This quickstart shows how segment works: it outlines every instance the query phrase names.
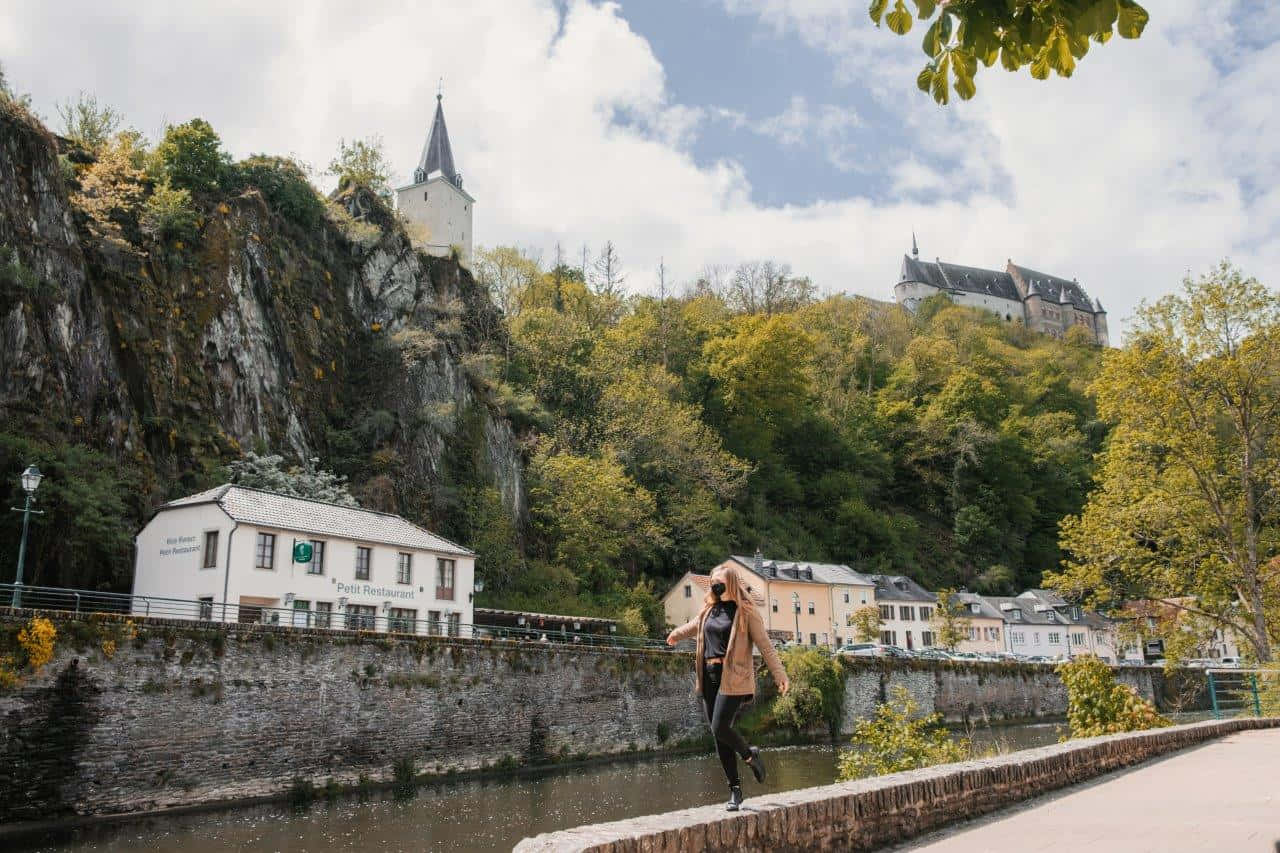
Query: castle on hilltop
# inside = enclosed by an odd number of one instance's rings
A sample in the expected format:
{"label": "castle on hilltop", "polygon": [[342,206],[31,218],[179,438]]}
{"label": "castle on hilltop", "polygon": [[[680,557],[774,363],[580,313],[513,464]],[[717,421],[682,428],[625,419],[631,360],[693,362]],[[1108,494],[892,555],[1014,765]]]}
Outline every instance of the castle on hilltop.
{"label": "castle on hilltop", "polygon": [[913,234],[911,256],[904,255],[899,280],[893,289],[897,303],[908,310],[914,310],[922,300],[938,293],[945,293],[955,303],[988,311],[1009,322],[1019,319],[1031,330],[1059,337],[1076,325],[1086,328],[1098,345],[1109,346],[1106,312],[1097,298],[1091,298],[1075,279],[1068,280],[1016,265],[1010,259],[1003,271],[969,267],[943,262],[938,258],[933,262],[921,261]]}
{"label": "castle on hilltop", "polygon": [[426,249],[432,254],[448,256],[453,246],[459,247],[461,261],[470,263],[473,242],[472,211],[475,200],[463,188],[462,174],[456,169],[442,108],[442,94],[438,94],[436,110],[426,143],[413,176],[414,183],[396,189],[397,209],[411,222],[424,226],[427,230]]}

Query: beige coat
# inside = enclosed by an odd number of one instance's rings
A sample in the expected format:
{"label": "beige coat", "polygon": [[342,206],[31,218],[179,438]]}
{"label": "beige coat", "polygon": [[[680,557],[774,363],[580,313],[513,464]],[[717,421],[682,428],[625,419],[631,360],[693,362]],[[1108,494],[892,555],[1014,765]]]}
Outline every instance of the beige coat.
{"label": "beige coat", "polygon": [[[754,606],[739,606],[729,635],[720,690],[725,695],[755,695],[755,672],[752,654],[752,645],[759,649],[776,684],[782,685],[786,678],[782,664],[769,638],[762,618]],[[676,642],[696,635],[695,694],[701,696],[702,691],[701,677],[704,666],[704,637],[702,627],[710,608],[709,604],[692,620],[673,630],[670,636]]]}

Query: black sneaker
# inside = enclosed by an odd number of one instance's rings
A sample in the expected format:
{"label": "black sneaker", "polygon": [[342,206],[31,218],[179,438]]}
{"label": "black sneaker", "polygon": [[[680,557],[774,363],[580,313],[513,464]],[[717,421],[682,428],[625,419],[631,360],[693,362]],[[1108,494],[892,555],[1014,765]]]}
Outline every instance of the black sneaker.
{"label": "black sneaker", "polygon": [[746,762],[758,783],[763,783],[766,776],[766,770],[762,760],[759,748],[755,747],[749,747],[750,757]]}
{"label": "black sneaker", "polygon": [[726,805],[726,811],[738,811],[743,799],[742,791],[740,785],[734,785],[730,787],[730,797]]}

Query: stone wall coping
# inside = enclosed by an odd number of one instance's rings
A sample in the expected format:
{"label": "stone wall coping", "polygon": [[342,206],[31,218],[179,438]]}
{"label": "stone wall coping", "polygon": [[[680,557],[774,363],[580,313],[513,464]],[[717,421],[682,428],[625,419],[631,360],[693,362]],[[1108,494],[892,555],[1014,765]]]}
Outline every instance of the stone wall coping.
{"label": "stone wall coping", "polygon": [[631,853],[635,851],[723,850],[818,849],[869,850],[953,822],[969,818],[1175,750],[1241,730],[1280,727],[1280,717],[1205,721],[1160,729],[1101,736],[1015,752],[1011,754],[772,794],[748,800],[742,812],[730,813],[722,805],[704,806],[542,834],[520,841],[513,853]]}
{"label": "stone wall coping", "polygon": [[224,633],[228,638],[257,637],[267,634],[298,639],[340,641],[348,643],[415,645],[423,643],[440,646],[463,646],[475,648],[494,648],[527,652],[554,650],[559,653],[567,651],[601,654],[670,658],[685,655],[692,657],[692,652],[652,648],[635,648],[555,641],[550,639],[546,642],[498,637],[474,638],[438,635],[414,635],[339,629],[332,629],[193,620],[98,612],[75,613],[71,611],[0,607],[0,623],[25,623],[35,616],[42,616],[56,623],[71,622],[122,624],[128,620],[138,627],[175,629],[193,634]]}

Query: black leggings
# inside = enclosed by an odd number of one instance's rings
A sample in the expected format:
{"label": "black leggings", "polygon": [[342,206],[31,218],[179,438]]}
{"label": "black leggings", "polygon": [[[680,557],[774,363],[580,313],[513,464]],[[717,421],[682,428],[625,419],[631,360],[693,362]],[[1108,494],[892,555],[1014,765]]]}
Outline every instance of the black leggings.
{"label": "black leggings", "polygon": [[719,693],[723,664],[707,664],[702,675],[702,698],[705,712],[716,741],[717,753],[730,786],[740,785],[737,762],[738,754],[745,759],[750,757],[749,746],[743,738],[732,726],[742,706],[753,698],[749,695],[725,695]]}

